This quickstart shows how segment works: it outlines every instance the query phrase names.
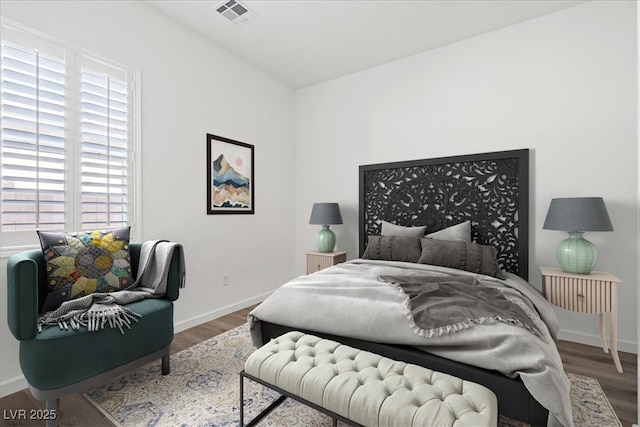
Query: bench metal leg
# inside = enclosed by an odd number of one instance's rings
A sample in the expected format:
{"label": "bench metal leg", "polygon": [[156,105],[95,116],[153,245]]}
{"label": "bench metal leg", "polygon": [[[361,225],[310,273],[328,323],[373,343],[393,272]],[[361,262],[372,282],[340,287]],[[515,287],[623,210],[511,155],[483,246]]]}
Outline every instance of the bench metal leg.
{"label": "bench metal leg", "polygon": [[282,403],[287,397],[286,395],[282,395],[261,412],[253,419],[246,424],[244,424],[244,380],[245,376],[244,371],[240,373],[240,404],[239,408],[240,416],[240,427],[250,427],[255,425],[266,416],[274,409]]}

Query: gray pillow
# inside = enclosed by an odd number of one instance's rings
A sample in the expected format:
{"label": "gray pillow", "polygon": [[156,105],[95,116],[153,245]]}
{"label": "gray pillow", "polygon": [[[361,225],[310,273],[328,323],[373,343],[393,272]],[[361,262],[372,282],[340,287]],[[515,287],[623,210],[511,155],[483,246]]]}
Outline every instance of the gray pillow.
{"label": "gray pillow", "polygon": [[419,237],[423,237],[427,226],[422,226],[410,227],[397,225],[386,221],[382,220],[381,235],[386,236],[404,236]]}
{"label": "gray pillow", "polygon": [[451,241],[425,238],[421,240],[422,251],[418,263],[452,268],[492,276],[501,279],[505,278],[497,262],[497,251],[494,247],[461,241]]}
{"label": "gray pillow", "polygon": [[400,236],[369,236],[367,247],[362,257],[364,259],[392,261],[399,261],[417,263],[421,255],[422,250],[420,237]]}
{"label": "gray pillow", "polygon": [[426,237],[435,239],[455,241],[460,241],[471,242],[471,220],[466,221],[446,228],[426,235]]}

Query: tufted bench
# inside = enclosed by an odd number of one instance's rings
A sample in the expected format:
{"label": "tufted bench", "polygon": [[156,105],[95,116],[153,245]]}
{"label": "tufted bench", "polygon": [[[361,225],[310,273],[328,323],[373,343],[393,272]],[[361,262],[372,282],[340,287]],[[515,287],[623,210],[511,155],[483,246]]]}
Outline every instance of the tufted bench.
{"label": "tufted bench", "polygon": [[243,384],[246,377],[279,392],[282,396],[246,425],[254,425],[288,396],[332,416],[334,427],[338,420],[351,425],[402,427],[417,426],[471,426],[476,427],[497,425],[498,408],[496,396],[484,386],[419,366],[396,361],[369,352],[356,349],[333,341],[294,331],[272,340],[257,350],[247,359],[244,370],[240,374],[240,426],[244,426]]}

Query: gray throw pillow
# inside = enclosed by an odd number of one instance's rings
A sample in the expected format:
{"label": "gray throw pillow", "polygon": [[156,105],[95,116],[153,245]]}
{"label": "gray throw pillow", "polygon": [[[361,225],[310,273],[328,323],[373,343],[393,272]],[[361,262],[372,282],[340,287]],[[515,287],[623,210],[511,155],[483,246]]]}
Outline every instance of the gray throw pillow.
{"label": "gray throw pillow", "polygon": [[497,251],[494,247],[461,241],[451,241],[425,238],[421,240],[422,251],[418,263],[452,268],[492,276],[501,279],[505,278],[497,262]]}
{"label": "gray throw pillow", "polygon": [[417,263],[421,255],[422,250],[421,245],[421,239],[418,237],[402,236],[369,236],[367,247],[362,257],[364,259],[392,261],[399,261]]}
{"label": "gray throw pillow", "polygon": [[386,236],[404,236],[419,237],[423,237],[427,226],[420,226],[410,227],[397,225],[386,221],[382,220],[381,229],[381,235]]}
{"label": "gray throw pillow", "polygon": [[426,237],[434,239],[446,240],[453,241],[460,241],[471,242],[471,222],[472,221],[468,220],[463,222],[446,228],[432,233],[427,234]]}

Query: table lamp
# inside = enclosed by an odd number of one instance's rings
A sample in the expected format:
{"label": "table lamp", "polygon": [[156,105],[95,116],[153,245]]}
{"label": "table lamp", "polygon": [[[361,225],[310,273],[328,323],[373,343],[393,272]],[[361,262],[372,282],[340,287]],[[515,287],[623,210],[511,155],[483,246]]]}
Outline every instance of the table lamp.
{"label": "table lamp", "polygon": [[329,228],[330,225],[343,223],[338,203],[314,203],[312,209],[309,224],[317,224],[322,226],[316,236],[316,243],[318,251],[324,253],[328,253],[333,252],[336,241],[335,233]]}
{"label": "table lamp", "polygon": [[569,237],[559,243],[556,249],[556,255],[561,269],[567,273],[582,274],[589,274],[595,265],[597,257],[597,249],[594,244],[583,238],[583,233],[587,231],[614,231],[604,202],[603,197],[578,197],[576,198],[556,198],[552,199],[548,210],[543,229],[568,231]]}

